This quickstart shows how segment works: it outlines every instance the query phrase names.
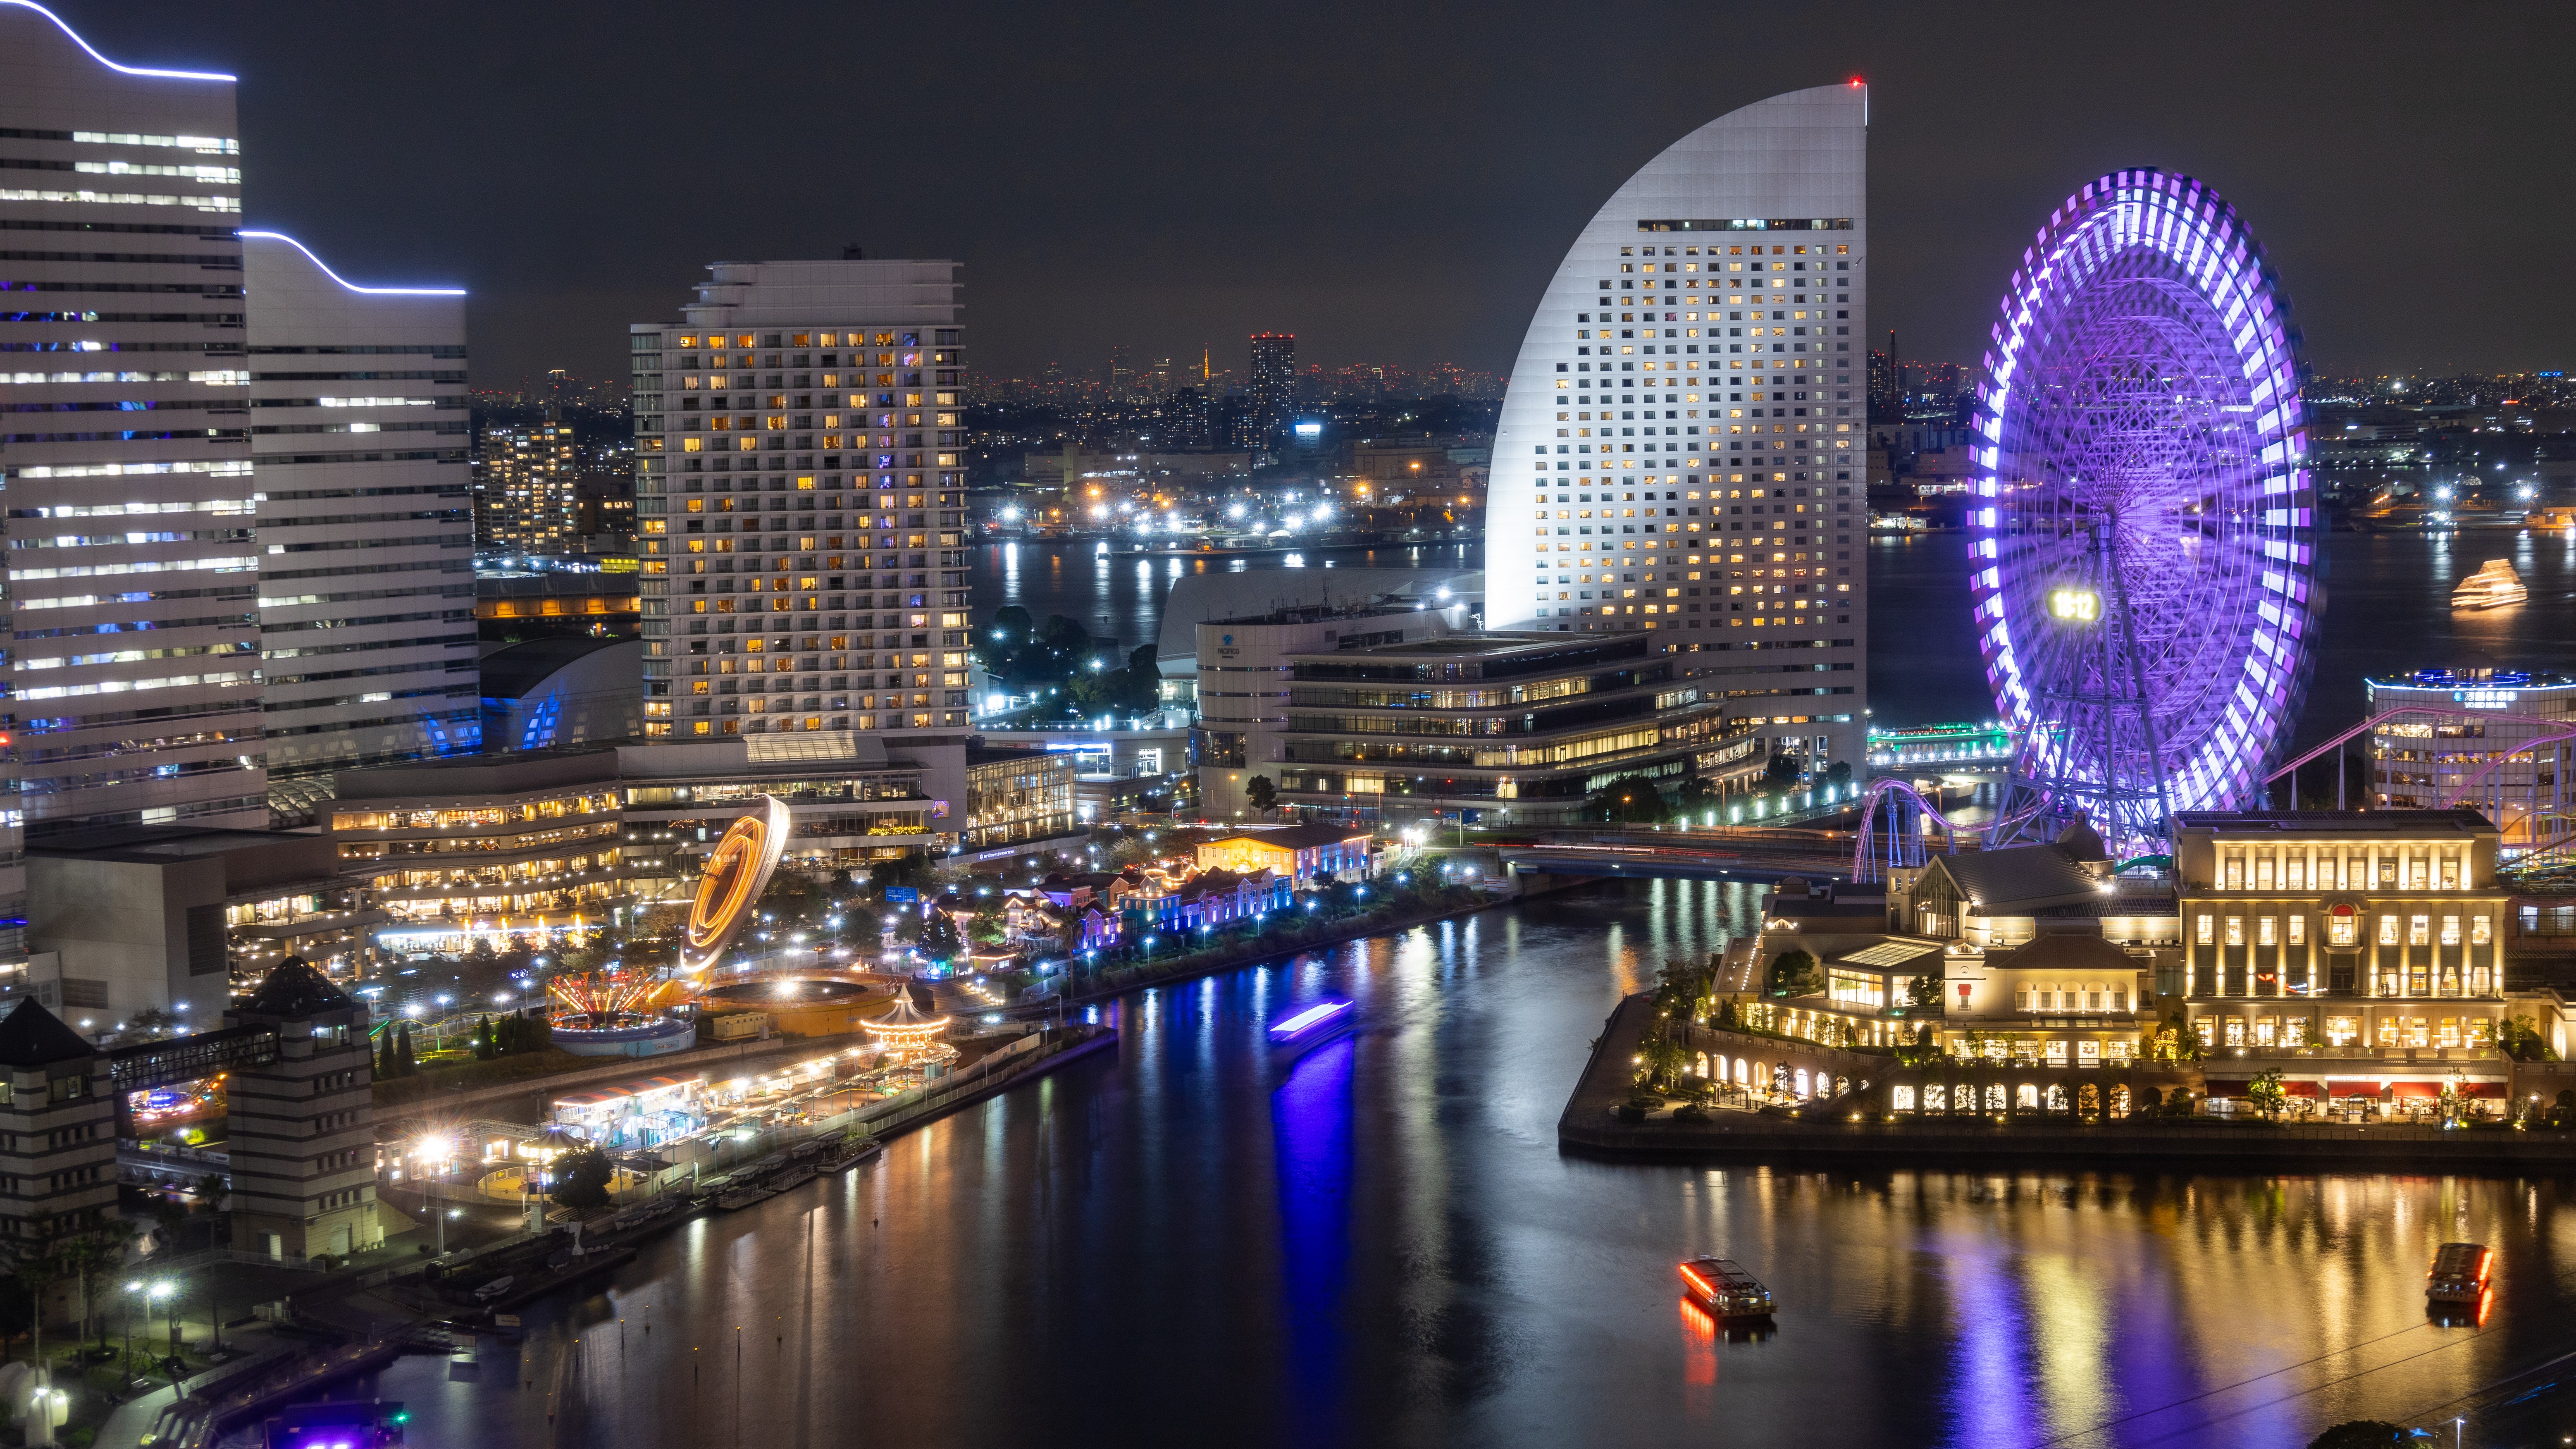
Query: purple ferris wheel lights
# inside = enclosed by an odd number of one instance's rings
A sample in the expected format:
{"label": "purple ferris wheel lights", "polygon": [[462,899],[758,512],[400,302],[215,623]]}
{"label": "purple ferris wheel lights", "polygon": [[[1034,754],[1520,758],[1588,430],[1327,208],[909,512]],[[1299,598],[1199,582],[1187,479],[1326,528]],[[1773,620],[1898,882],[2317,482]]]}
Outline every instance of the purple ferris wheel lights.
{"label": "purple ferris wheel lights", "polygon": [[2019,778],[2060,813],[2082,812],[2117,847],[2162,842],[2174,811],[2242,808],[2260,800],[2266,765],[2285,745],[2304,693],[2318,593],[2315,570],[2316,507],[2308,467],[2296,334],[2260,247],[2233,208],[2197,180],[2153,170],[2117,171],[2087,185],[2053,212],[2010,279],[1980,385],[1971,527],[1972,584],[1981,657],[2001,714],[2020,737]]}

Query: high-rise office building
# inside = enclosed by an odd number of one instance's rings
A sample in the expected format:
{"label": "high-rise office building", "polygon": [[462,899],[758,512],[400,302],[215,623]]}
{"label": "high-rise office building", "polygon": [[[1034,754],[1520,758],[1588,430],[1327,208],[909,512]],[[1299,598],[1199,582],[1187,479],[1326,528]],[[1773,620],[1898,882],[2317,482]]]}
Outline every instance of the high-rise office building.
{"label": "high-rise office building", "polygon": [[16,723],[14,755],[30,835],[129,821],[265,827],[268,819],[260,750],[260,649],[242,243],[240,158],[232,76],[124,67],[105,61],[47,11],[0,3],[0,126],[10,169],[0,175],[0,235],[7,236],[13,304],[0,318],[0,378],[12,421],[0,444],[7,499],[13,641],[8,672]]}
{"label": "high-rise office building", "polygon": [[344,281],[301,245],[277,233],[244,233],[253,457],[259,481],[257,512],[262,735],[271,785],[340,769],[476,750],[479,742],[480,699],[468,478],[464,292],[454,289],[359,286]]}
{"label": "high-rise office building", "polygon": [[550,409],[548,418],[532,423],[487,423],[478,441],[476,543],[479,552],[508,555],[552,555],[579,551],[578,508],[579,457],[573,428]]}
{"label": "high-rise office building", "polygon": [[960,390],[964,373],[959,265],[948,260],[718,263],[678,322],[632,326],[647,735],[680,738],[802,731],[895,732],[966,728],[968,717],[968,608]]}
{"label": "high-rise office building", "polygon": [[1867,90],[1857,82],[1774,96],[1713,121],[1675,143],[1622,186],[1579,235],[1538,305],[1509,384],[1493,452],[1486,555],[1488,625],[1579,632],[1650,630],[1706,698],[1726,698],[1729,717],[1753,721],[1774,750],[1860,763],[1866,726],[1866,419],[1865,315]]}
{"label": "high-rise office building", "polygon": [[1874,418],[1886,421],[1900,421],[1903,416],[1902,393],[1896,334],[1891,328],[1887,335],[1887,347],[1883,350],[1873,350],[1868,353],[1868,404]]}
{"label": "high-rise office building", "polygon": [[1294,405],[1294,376],[1295,338],[1293,334],[1266,332],[1250,336],[1249,388],[1252,400],[1251,417],[1255,446],[1266,444],[1287,428]]}

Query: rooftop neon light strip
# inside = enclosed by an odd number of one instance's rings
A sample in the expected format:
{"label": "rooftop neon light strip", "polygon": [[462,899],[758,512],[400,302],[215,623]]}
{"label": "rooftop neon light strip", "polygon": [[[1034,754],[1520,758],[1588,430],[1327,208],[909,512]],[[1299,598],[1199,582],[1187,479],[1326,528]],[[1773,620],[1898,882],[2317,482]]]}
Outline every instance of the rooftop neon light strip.
{"label": "rooftop neon light strip", "polygon": [[43,6],[28,0],[0,0],[0,3],[30,10],[45,17],[93,59],[113,70],[130,75],[149,77],[222,82],[235,82],[237,78],[229,74],[189,72],[125,66],[110,60],[100,53],[58,16]]}
{"label": "rooftop neon light strip", "polygon": [[[463,296],[467,293],[462,288],[405,288],[360,286],[344,280],[306,246],[288,235],[273,231],[243,231],[238,234],[245,239],[255,238],[279,240],[295,248],[336,283],[352,293],[374,295]],[[11,0],[0,0],[1,4]]]}
{"label": "rooftop neon light strip", "polygon": [[1283,1038],[1291,1036],[1348,1008],[1351,1003],[1340,1001],[1319,1003],[1269,1028],[1272,1035]]}

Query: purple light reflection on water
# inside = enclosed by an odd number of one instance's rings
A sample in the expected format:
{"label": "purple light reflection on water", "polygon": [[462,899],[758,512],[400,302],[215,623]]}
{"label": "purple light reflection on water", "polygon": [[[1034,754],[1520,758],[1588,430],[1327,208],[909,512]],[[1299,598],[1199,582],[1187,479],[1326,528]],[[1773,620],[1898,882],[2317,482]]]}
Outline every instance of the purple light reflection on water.
{"label": "purple light reflection on water", "polygon": [[1959,1373],[1945,1395],[1951,1429],[1950,1443],[1961,1445],[2010,1445],[2026,1442],[2043,1420],[2042,1407],[2028,1392],[2035,1369],[2025,1285],[2012,1270],[2009,1249],[1989,1240],[1954,1240],[1944,1256]]}
{"label": "purple light reflection on water", "polygon": [[1273,1095],[1273,1138],[1279,1223],[1279,1285],[1288,1350],[1287,1401],[1297,1443],[1345,1443],[1348,1431],[1343,1356],[1353,1348],[1342,1313],[1352,1251],[1353,1075],[1355,1044],[1346,1038],[1328,1045],[1301,1060]]}

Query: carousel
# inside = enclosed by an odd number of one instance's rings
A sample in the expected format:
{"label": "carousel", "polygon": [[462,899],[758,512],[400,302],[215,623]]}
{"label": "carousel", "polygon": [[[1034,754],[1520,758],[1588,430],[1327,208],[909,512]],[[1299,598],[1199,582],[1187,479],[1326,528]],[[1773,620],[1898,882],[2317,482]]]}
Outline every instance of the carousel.
{"label": "carousel", "polygon": [[892,1068],[919,1068],[942,1067],[955,1060],[957,1052],[944,1040],[951,1018],[926,1014],[915,1006],[908,988],[896,990],[893,1010],[865,1022],[863,1027],[880,1053],[883,1065]]}

